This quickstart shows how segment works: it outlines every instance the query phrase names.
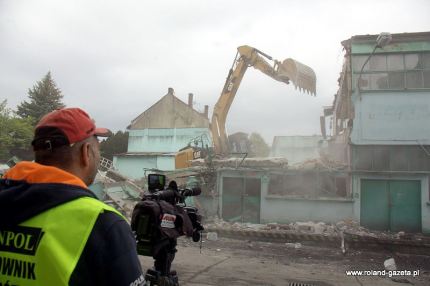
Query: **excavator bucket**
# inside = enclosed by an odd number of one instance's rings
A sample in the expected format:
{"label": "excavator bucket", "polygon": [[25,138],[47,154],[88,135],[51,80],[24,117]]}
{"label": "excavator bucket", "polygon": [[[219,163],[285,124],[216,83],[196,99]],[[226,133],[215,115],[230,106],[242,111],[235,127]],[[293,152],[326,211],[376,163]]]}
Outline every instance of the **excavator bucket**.
{"label": "excavator bucket", "polygon": [[301,91],[305,91],[311,94],[316,95],[316,76],[314,71],[310,67],[290,58],[288,58],[279,65],[278,70],[279,73],[287,76],[291,80],[297,90],[298,87]]}

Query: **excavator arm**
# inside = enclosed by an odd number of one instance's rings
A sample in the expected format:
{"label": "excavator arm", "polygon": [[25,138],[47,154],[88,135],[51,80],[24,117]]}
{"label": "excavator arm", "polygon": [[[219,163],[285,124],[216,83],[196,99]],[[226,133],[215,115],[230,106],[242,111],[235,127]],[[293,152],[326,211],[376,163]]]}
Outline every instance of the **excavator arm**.
{"label": "excavator arm", "polygon": [[[226,155],[229,153],[228,139],[225,127],[226,119],[230,108],[247,68],[251,66],[262,72],[275,80],[289,84],[290,81],[298,88],[312,94],[316,93],[316,79],[315,74],[311,68],[300,63],[292,59],[285,59],[282,63],[276,60],[255,48],[246,45],[238,47],[238,51],[232,66],[230,69],[220,97],[214,107],[211,123],[211,130],[215,154]],[[263,57],[275,62],[271,66]]]}

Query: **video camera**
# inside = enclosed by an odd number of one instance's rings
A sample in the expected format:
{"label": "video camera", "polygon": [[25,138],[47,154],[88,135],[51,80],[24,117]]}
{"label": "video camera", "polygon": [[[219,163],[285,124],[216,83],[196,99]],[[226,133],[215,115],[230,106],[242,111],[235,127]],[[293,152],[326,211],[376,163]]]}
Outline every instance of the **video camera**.
{"label": "video camera", "polygon": [[[156,174],[149,174],[148,177],[148,189],[151,194],[145,195],[144,199],[148,199],[158,201],[164,201],[169,203],[179,209],[178,211],[184,210],[188,216],[192,224],[193,231],[192,234],[193,241],[196,242],[200,241],[201,237],[201,233],[204,229],[201,223],[201,216],[198,212],[198,210],[196,207],[186,206],[185,201],[187,197],[200,195],[201,191],[200,187],[196,187],[189,189],[187,188],[183,189],[179,189],[175,181],[170,182],[167,189],[165,189],[165,185],[166,179],[164,175]],[[188,233],[186,229],[184,233]]]}
{"label": "video camera", "polygon": [[[176,250],[176,241],[177,237],[184,235],[192,238],[195,243],[201,240],[201,233],[204,229],[201,222],[202,218],[196,207],[186,206],[186,199],[187,197],[200,195],[201,191],[199,187],[188,189],[179,189],[175,181],[171,181],[166,189],[166,176],[159,174],[150,174],[148,177],[148,193],[143,196],[142,201],[138,202],[134,208],[132,216],[131,227],[136,236],[138,254],[146,256],[152,256],[155,260],[154,265],[155,271],[148,270],[146,277],[154,285],[158,285],[160,277],[167,280],[171,274],[170,269]],[[178,285],[173,283],[170,285]]]}
{"label": "video camera", "polygon": [[163,200],[169,202],[173,204],[185,204],[186,197],[191,196],[197,196],[201,194],[201,188],[197,187],[190,189],[184,188],[186,189],[179,189],[175,181],[171,181],[167,189],[164,189],[165,176],[157,174],[150,174],[148,177],[148,189],[151,194],[145,195],[146,198],[159,200]]}

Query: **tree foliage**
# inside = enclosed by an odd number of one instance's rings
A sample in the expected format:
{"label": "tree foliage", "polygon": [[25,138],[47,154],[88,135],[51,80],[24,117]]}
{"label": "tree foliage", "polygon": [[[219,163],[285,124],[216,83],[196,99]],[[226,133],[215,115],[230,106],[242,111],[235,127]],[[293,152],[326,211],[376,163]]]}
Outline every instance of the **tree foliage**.
{"label": "tree foliage", "polygon": [[251,156],[254,157],[268,157],[270,152],[270,148],[263,138],[259,133],[253,133],[249,136],[249,140],[251,143]]}
{"label": "tree foliage", "polygon": [[17,106],[17,114],[22,118],[32,118],[34,124],[37,123],[42,116],[56,109],[65,107],[62,101],[63,97],[59,88],[57,88],[56,84],[52,78],[49,71],[44,77],[33,86],[33,88],[28,90],[29,102],[25,101],[21,102],[21,104]]}
{"label": "tree foliage", "polygon": [[100,146],[101,154],[104,157],[110,160],[113,160],[113,155],[127,152],[128,144],[128,137],[129,133],[127,132],[118,131],[118,132],[101,142]]}
{"label": "tree foliage", "polygon": [[31,118],[18,118],[7,106],[7,101],[5,100],[0,103],[0,160],[5,161],[15,155],[22,159],[31,159],[32,155],[31,148],[31,142],[33,135],[33,128]]}

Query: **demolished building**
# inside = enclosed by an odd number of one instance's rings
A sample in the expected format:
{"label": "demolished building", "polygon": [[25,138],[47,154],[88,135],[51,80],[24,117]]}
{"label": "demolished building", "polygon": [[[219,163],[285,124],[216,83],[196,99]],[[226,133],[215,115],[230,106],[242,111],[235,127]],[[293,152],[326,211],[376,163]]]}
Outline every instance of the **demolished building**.
{"label": "demolished building", "polygon": [[[215,214],[228,221],[248,222],[257,223],[308,221],[335,223],[342,220],[350,220],[370,229],[381,230],[430,233],[430,128],[428,124],[430,117],[430,32],[417,33],[393,34],[391,43],[383,48],[378,46],[378,35],[354,36],[342,43],[345,50],[345,55],[337,92],[332,106],[324,107],[324,115],[321,119],[322,137],[312,138],[312,148],[304,151],[313,153],[316,146],[320,148],[320,157],[293,164],[284,159],[233,158],[225,160],[198,160],[193,162],[193,167],[175,174],[173,167],[166,168],[171,177],[197,177],[206,189],[199,198],[208,214]],[[153,125],[138,126],[137,122],[147,122],[161,113],[149,110],[133,121],[135,136],[131,136],[128,153],[118,156],[116,162],[120,167],[122,158],[155,157],[152,162],[157,162],[159,157],[169,157],[173,163],[175,150],[165,150],[153,155],[147,147],[153,130],[148,127],[161,127]],[[206,132],[209,139],[209,120],[199,120],[204,125],[194,126]],[[132,166],[142,174],[142,169],[150,167],[160,169],[160,164]],[[325,134],[325,123],[331,119],[330,137]],[[178,149],[186,144],[172,145],[174,136],[165,142]],[[133,153],[133,148],[138,141],[142,152]],[[167,102],[167,98],[173,98],[171,90],[160,102]],[[276,153],[282,151],[282,144],[277,146]],[[175,126],[169,125],[170,130],[174,130]]]}
{"label": "demolished building", "polygon": [[375,35],[355,36],[342,42],[345,52],[345,58],[339,81],[339,89],[335,96],[333,107],[325,109],[325,115],[332,117],[333,135],[329,140],[326,155],[348,166],[352,199],[353,218],[369,229],[430,233],[429,177],[430,169],[430,87],[430,32],[386,35],[392,41],[384,47],[380,46],[379,41],[383,35]]}
{"label": "demolished building", "polygon": [[[246,168],[237,158],[236,166],[223,166],[216,169],[219,215],[226,220],[259,223],[275,222],[286,223],[297,221],[320,221],[332,223],[342,220],[353,220],[370,229],[381,230],[430,233],[430,190],[429,185],[430,163],[430,73],[430,33],[416,33],[394,34],[390,45],[380,49],[377,35],[355,36],[341,43],[346,51],[338,88],[332,107],[324,107],[324,115],[332,120],[331,138],[327,138],[327,146],[321,149],[321,158],[280,167],[247,164]],[[324,116],[321,121],[323,130],[325,120]]]}

